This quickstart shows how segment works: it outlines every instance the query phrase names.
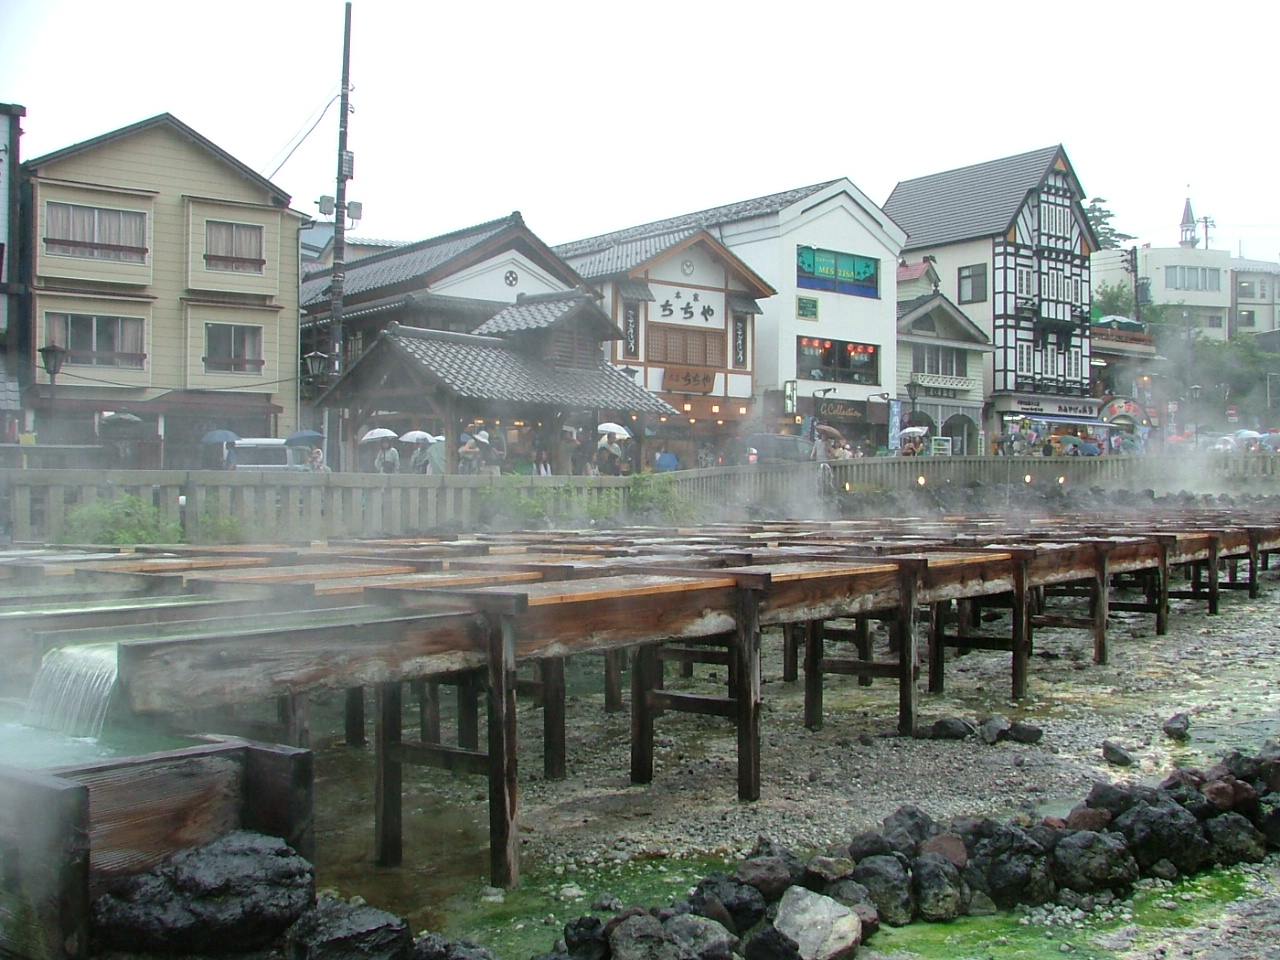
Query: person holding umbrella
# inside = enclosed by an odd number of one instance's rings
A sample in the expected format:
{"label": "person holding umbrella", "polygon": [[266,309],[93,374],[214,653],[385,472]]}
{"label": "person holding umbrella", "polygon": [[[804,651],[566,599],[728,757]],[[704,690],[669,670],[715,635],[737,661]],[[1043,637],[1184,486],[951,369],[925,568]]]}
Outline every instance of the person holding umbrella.
{"label": "person holding umbrella", "polygon": [[399,451],[395,448],[393,438],[387,437],[380,440],[380,449],[374,460],[374,469],[375,473],[392,474],[398,473],[399,463]]}

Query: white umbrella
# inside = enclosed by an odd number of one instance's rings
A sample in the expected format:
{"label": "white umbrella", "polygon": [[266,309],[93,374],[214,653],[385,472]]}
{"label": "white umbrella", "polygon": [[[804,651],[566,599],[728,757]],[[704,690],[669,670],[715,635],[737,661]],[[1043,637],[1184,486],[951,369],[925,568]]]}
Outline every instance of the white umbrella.
{"label": "white umbrella", "polygon": [[928,432],[929,427],[925,426],[910,426],[899,430],[900,436],[922,436]]}
{"label": "white umbrella", "polygon": [[598,432],[604,434],[612,433],[630,438],[632,436],[629,430],[625,427],[619,424],[611,422],[606,422],[598,425]]}
{"label": "white umbrella", "polygon": [[399,437],[399,441],[413,443],[422,442],[433,443],[438,440],[435,436],[426,431],[418,430],[412,430]]}
{"label": "white umbrella", "polygon": [[1256,431],[1248,429],[1240,429],[1235,432],[1235,437],[1238,439],[1257,439],[1263,435]]}
{"label": "white umbrella", "polygon": [[362,436],[359,442],[361,443],[388,438],[393,439],[398,439],[397,434],[392,430],[385,428],[375,428],[370,430]]}

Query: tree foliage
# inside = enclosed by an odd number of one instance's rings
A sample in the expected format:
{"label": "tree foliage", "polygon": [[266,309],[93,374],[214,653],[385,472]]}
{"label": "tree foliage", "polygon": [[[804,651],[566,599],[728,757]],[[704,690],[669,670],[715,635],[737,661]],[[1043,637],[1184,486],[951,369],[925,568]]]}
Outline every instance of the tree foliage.
{"label": "tree foliage", "polygon": [[1121,232],[1111,225],[1114,215],[1105,205],[1107,202],[1105,198],[1095,197],[1090,200],[1084,211],[1101,249],[1120,249],[1126,242],[1134,239],[1134,235],[1129,235]]}

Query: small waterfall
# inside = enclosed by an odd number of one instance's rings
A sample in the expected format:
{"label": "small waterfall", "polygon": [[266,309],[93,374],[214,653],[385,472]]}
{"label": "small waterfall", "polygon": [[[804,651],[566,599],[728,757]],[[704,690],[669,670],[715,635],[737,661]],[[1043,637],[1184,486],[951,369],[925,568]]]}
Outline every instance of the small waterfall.
{"label": "small waterfall", "polygon": [[45,655],[35,679],[28,702],[24,722],[27,726],[53,730],[72,736],[97,737],[101,733],[117,672],[117,646],[114,642],[71,646],[52,650]]}

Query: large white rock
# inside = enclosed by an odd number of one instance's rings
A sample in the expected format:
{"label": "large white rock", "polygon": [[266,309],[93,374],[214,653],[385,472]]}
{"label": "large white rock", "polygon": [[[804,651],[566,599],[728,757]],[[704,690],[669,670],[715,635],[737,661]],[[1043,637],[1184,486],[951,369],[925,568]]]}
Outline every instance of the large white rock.
{"label": "large white rock", "polygon": [[798,886],[791,886],[783,895],[774,924],[776,928],[795,941],[804,960],[842,960],[853,957],[861,941],[862,928],[860,919],[850,908],[831,898]]}

